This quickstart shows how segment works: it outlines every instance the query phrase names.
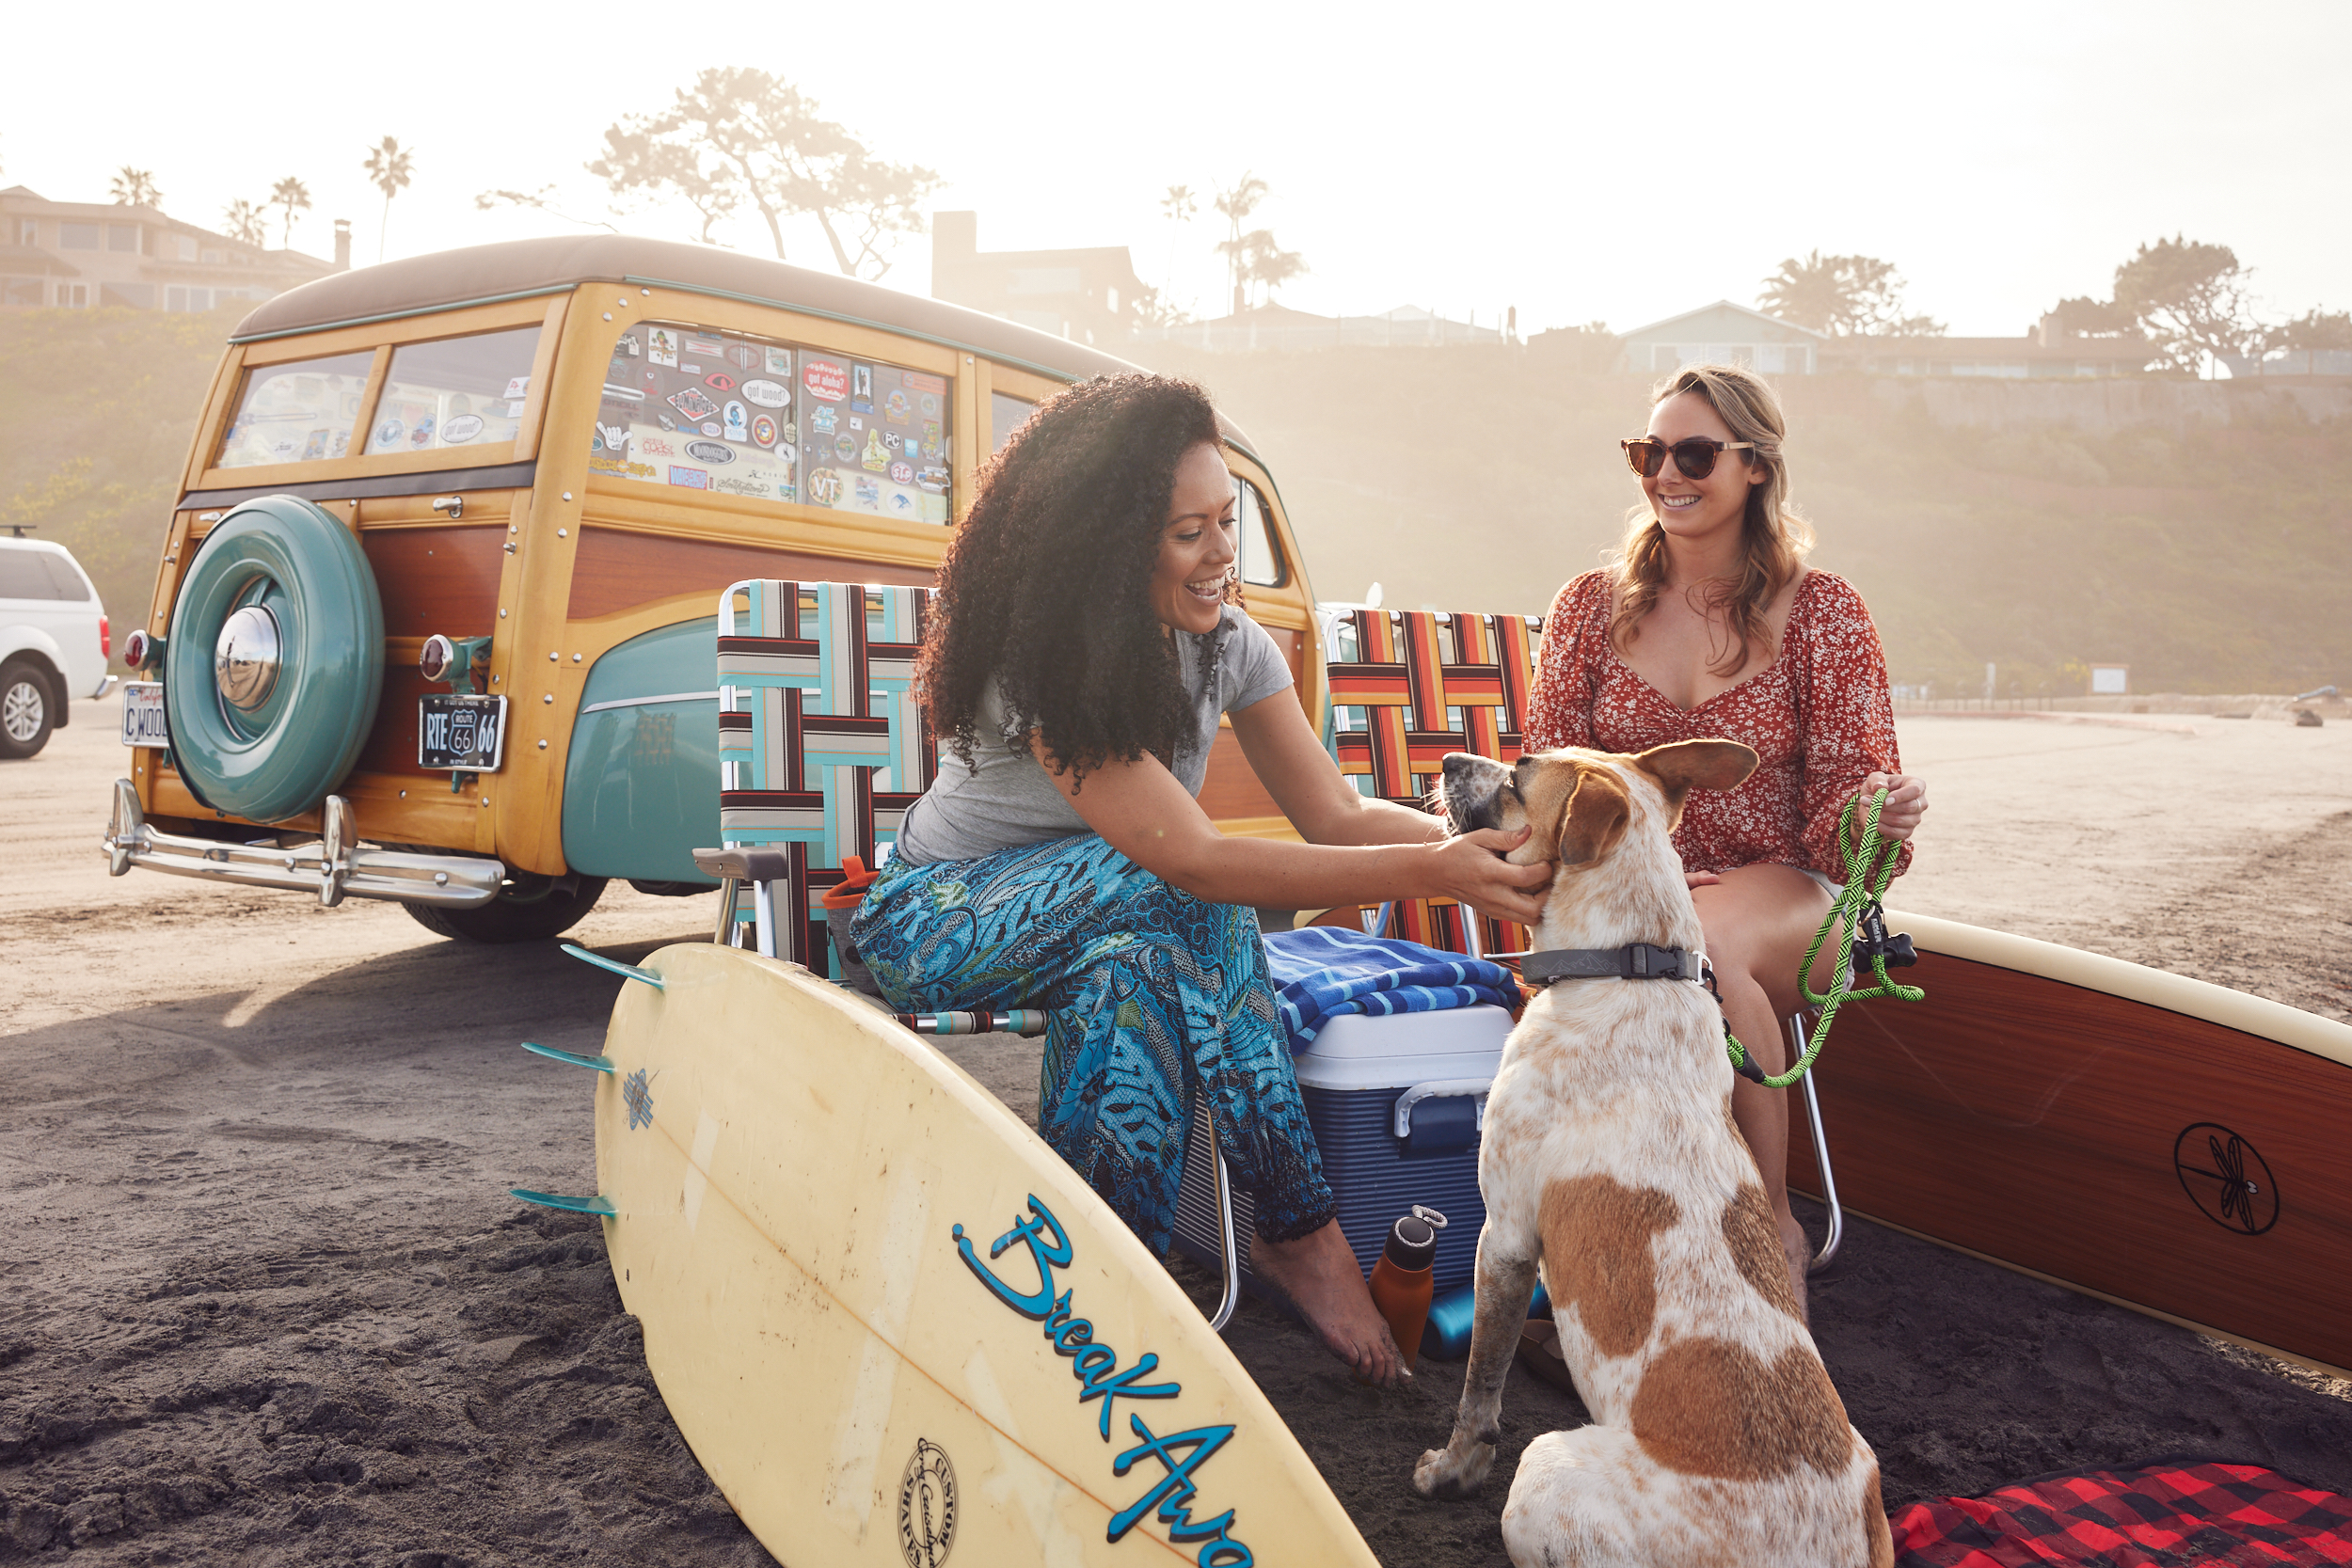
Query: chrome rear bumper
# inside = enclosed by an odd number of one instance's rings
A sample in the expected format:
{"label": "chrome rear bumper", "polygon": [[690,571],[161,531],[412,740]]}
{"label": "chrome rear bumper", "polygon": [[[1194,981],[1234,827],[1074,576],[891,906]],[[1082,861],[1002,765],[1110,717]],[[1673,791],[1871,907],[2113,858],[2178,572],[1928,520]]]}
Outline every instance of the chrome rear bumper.
{"label": "chrome rear bumper", "polygon": [[324,907],[333,907],[348,896],[418,903],[447,908],[475,908],[495,900],[503,885],[504,866],[496,860],[371,849],[357,846],[356,816],[347,800],[330,794],[322,804],[323,837],[290,848],[215,841],[161,832],[146,822],[131,781],[116,781],[112,815],[103,846],[109,858],[109,874],[119,877],[135,867],[223,882],[315,893]]}

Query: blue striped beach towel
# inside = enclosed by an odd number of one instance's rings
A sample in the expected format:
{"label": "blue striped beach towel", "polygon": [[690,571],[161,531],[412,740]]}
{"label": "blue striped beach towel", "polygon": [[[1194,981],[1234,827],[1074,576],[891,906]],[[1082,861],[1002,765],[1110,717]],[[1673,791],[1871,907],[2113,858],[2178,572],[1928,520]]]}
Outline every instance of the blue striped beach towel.
{"label": "blue striped beach towel", "polygon": [[1340,927],[1311,927],[1264,936],[1269,972],[1277,992],[1279,1009],[1294,1053],[1306,1051],[1329,1018],[1353,1012],[1375,1016],[1493,1005],[1515,1009],[1520,996],[1513,976],[1500,965],[1406,941],[1375,938]]}

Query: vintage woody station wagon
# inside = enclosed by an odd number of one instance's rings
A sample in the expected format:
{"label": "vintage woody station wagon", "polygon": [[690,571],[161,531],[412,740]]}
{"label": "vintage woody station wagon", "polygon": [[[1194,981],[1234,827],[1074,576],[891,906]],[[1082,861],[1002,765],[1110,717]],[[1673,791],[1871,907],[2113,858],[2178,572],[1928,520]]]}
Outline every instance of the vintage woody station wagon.
{"label": "vintage woody station wagon", "polygon": [[[614,878],[660,894],[706,890],[689,851],[718,840],[714,605],[725,585],[746,578],[929,584],[983,463],[1041,399],[1070,381],[1132,367],[1067,341],[942,303],[726,251],[622,237],[512,242],[366,268],[305,285],[261,307],[233,334],[200,418],[145,629],[132,638],[123,738],[135,748],[106,842],[116,874],[138,867],[265,886],[398,900],[437,932],[491,942],[550,936],[576,922]],[[1285,649],[1318,729],[1327,699],[1309,587],[1271,476],[1240,433],[1228,427],[1249,609]],[[1229,832],[1288,832],[1227,733],[1213,758],[1202,802]]]}

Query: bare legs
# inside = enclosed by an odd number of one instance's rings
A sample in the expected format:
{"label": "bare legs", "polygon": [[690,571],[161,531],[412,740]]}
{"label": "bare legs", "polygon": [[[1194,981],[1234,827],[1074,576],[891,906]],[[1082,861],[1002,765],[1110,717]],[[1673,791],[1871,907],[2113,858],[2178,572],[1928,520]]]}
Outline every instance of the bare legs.
{"label": "bare legs", "polygon": [[[1724,873],[1719,882],[1692,890],[1722,994],[1725,1020],[1752,1059],[1769,1074],[1785,1071],[1789,1062],[1782,1021],[1802,1003],[1796,972],[1831,902],[1830,895],[1811,879],[1789,865],[1757,864]],[[1731,1098],[1734,1118],[1753,1153],[1782,1237],[1798,1302],[1804,1304],[1808,1244],[1790,1210],[1785,1177],[1789,1123],[1788,1095],[1798,1091],[1769,1088],[1736,1079]],[[1825,945],[1811,980],[1816,992],[1824,990],[1836,973],[1836,956]]]}
{"label": "bare legs", "polygon": [[1327,1348],[1359,1375],[1384,1387],[1410,1381],[1411,1374],[1387,1325],[1374,1305],[1364,1275],[1335,1219],[1310,1234],[1284,1243],[1254,1236],[1249,1254],[1252,1271],[1285,1295],[1319,1335]]}

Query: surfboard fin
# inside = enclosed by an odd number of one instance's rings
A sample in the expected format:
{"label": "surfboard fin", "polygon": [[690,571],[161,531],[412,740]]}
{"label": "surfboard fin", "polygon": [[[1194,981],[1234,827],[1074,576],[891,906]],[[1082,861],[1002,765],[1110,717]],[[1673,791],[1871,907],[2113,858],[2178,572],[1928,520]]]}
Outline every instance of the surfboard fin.
{"label": "surfboard fin", "polygon": [[589,1197],[556,1195],[517,1188],[510,1190],[511,1195],[529,1203],[559,1210],[587,1213],[607,1217],[617,1217],[617,1212],[610,1199],[600,1195]]}
{"label": "surfboard fin", "polygon": [[558,1062],[592,1069],[609,1074],[616,1072],[615,1065],[607,1057],[600,1054],[593,1056],[578,1054],[531,1042],[520,1042],[523,1050]]}
{"label": "surfboard fin", "polygon": [[571,942],[561,943],[564,952],[585,962],[628,978],[649,984],[657,990],[664,989],[661,977],[650,970],[608,958]]}

